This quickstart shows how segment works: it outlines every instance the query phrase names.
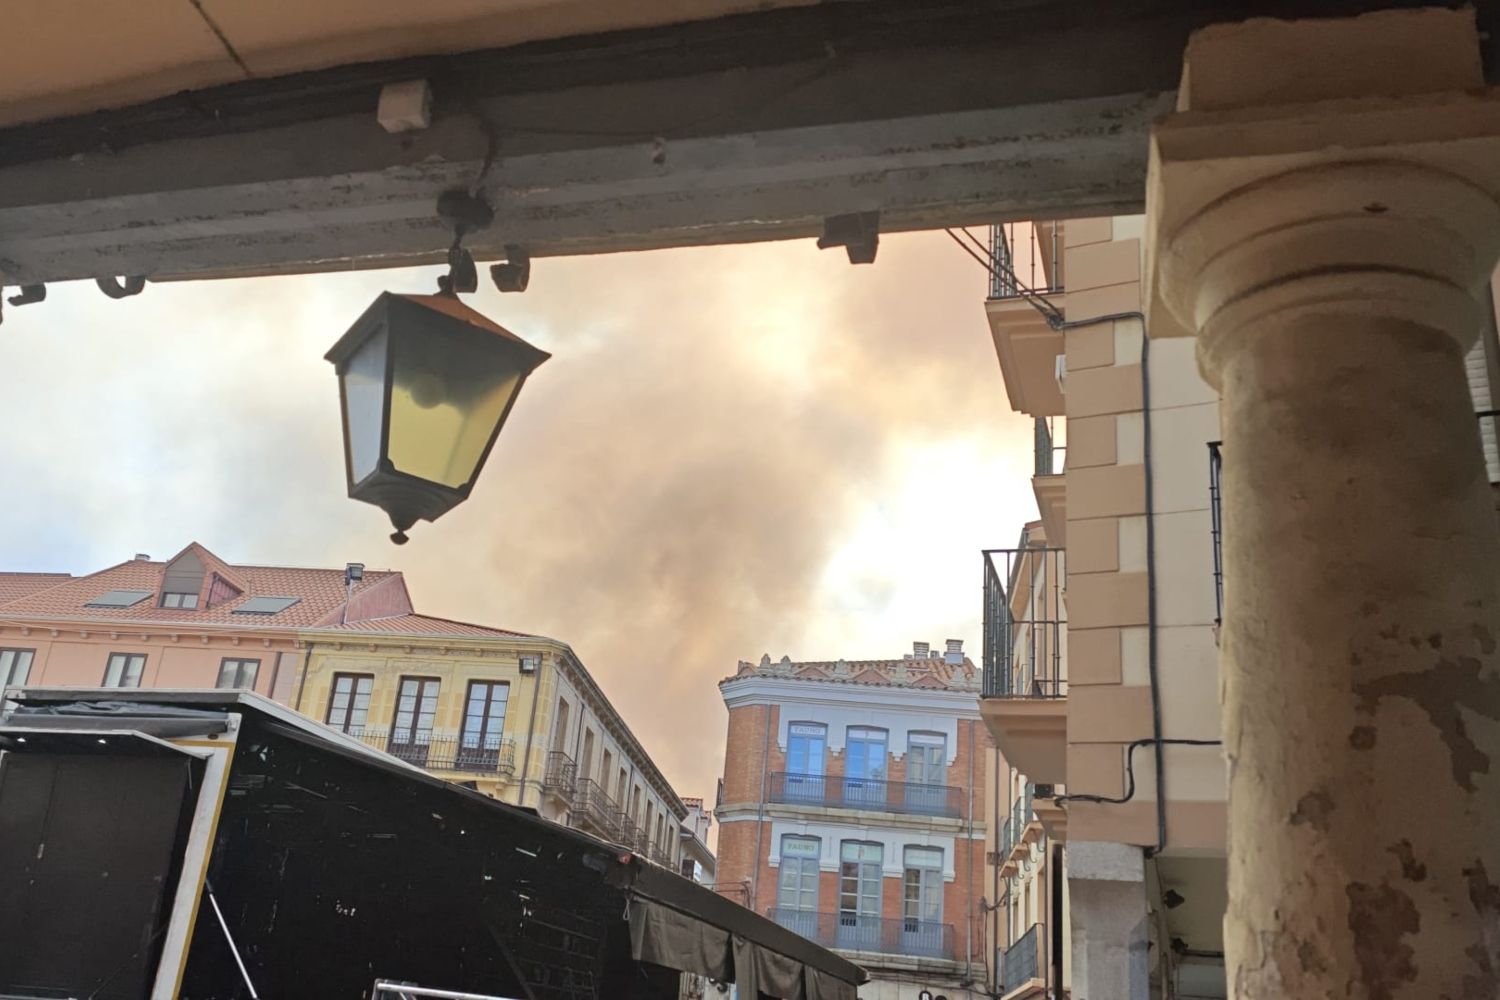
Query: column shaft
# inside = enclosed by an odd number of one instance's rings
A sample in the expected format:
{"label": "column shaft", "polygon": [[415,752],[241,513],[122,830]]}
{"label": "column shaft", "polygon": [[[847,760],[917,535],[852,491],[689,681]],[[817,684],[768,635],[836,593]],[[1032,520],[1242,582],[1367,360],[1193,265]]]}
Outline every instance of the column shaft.
{"label": "column shaft", "polygon": [[1226,747],[1230,762],[1230,906],[1225,932],[1231,995],[1241,1000],[1324,996],[1468,1000],[1500,996],[1500,636],[1500,535],[1460,358],[1472,333],[1327,303],[1268,315],[1240,329],[1215,355],[1223,392],[1226,609],[1223,642]]}

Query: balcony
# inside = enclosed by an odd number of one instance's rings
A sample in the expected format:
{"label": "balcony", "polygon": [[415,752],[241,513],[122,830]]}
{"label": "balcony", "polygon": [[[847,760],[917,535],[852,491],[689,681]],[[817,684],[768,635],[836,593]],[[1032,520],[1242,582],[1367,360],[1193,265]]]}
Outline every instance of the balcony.
{"label": "balcony", "polygon": [[999,838],[998,858],[1002,877],[1009,877],[1019,872],[1024,861],[1030,857],[1030,846],[1041,841],[1044,830],[1034,810],[1033,786],[1028,782],[1021,793],[1011,805],[1007,819],[1003,822]]}
{"label": "balcony", "polygon": [[888,919],[851,913],[803,911],[772,907],[766,915],[782,926],[824,947],[839,950],[955,961],[954,928],[951,924],[911,919]]}
{"label": "balcony", "polygon": [[1040,301],[1049,303],[1062,292],[1061,223],[1022,224],[992,226],[990,243],[991,283],[986,313],[1012,408],[1034,416],[1053,416],[1063,414],[1063,396],[1058,380],[1058,362],[1064,351],[1063,333],[1053,327],[1034,303]]}
{"label": "balcony", "polygon": [[1066,782],[1066,665],[1064,657],[1066,622],[1062,598],[1065,571],[1063,550],[1042,545],[1023,548],[984,550],[983,675],[981,714],[1006,759],[1033,781],[1060,784]]}
{"label": "balcony", "polygon": [[1032,486],[1047,539],[1060,547],[1065,546],[1067,517],[1066,497],[1065,462],[1066,446],[1059,433],[1062,429],[1052,417],[1037,417],[1034,422],[1034,471]]}
{"label": "balcony", "polygon": [[571,757],[560,751],[548,752],[543,777],[543,794],[551,796],[565,803],[571,799],[575,792],[577,767]]}
{"label": "balcony", "polygon": [[954,786],[832,776],[776,772],[771,775],[769,802],[932,816],[962,817],[965,801],[964,789]]}
{"label": "balcony", "polygon": [[515,743],[508,737],[478,738],[439,732],[394,735],[387,730],[351,729],[347,734],[373,748],[387,753],[410,764],[432,771],[460,772],[469,774],[510,776],[515,771]]}
{"label": "balcony", "polygon": [[1000,970],[1000,980],[998,992],[1003,1000],[1015,1000],[1044,995],[1046,988],[1044,973],[1046,966],[1042,959],[1041,950],[1044,936],[1041,925],[1035,923],[1015,942],[1003,950],[996,967]]}
{"label": "balcony", "polygon": [[596,781],[585,778],[576,782],[572,811],[572,822],[581,828],[587,829],[606,840],[616,840],[618,833],[618,808],[612,799]]}

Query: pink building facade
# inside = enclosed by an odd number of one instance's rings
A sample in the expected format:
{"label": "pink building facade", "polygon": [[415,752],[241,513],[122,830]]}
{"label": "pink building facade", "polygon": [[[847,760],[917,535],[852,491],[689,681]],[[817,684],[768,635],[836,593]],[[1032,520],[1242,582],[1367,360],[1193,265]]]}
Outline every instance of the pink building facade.
{"label": "pink building facade", "polygon": [[316,569],[230,565],[196,542],[164,562],[143,556],[82,577],[51,573],[0,573],[0,688],[26,685],[200,688],[243,687],[286,702],[306,664],[300,631],[413,613],[412,604],[401,573],[358,569]]}

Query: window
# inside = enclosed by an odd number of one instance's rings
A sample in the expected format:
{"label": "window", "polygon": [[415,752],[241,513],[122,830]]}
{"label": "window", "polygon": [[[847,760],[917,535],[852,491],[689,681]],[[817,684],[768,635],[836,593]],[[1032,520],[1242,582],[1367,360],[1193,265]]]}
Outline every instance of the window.
{"label": "window", "polygon": [[334,674],[325,722],[329,725],[344,732],[359,735],[366,723],[373,685],[373,675]]}
{"label": "window", "polygon": [[11,686],[22,686],[27,683],[34,654],[33,649],[12,649],[0,649],[0,689]]}
{"label": "window", "polygon": [[130,590],[121,590],[117,589],[105,593],[88,602],[85,606],[90,608],[109,607],[121,608],[131,606],[152,596],[152,591]]}
{"label": "window", "polygon": [[471,681],[468,686],[463,720],[460,734],[459,759],[460,766],[482,769],[494,769],[498,764],[508,699],[509,684],[500,682]]}
{"label": "window", "polygon": [[845,841],[841,843],[839,889],[839,925],[837,935],[837,947],[860,950],[878,950],[880,942],[881,885],[883,857],[883,847],[880,843]]}
{"label": "window", "polygon": [[815,723],[789,723],[787,763],[788,774],[819,776],[823,774],[826,743],[826,726]]}
{"label": "window", "polygon": [[258,659],[246,659],[226,658],[221,661],[216,687],[221,689],[232,688],[254,688],[260,662]]}
{"label": "window", "polygon": [[601,788],[606,797],[609,793],[609,789],[608,785],[611,778],[613,763],[613,754],[611,750],[605,749],[602,756],[602,764],[600,774],[601,784]]}
{"label": "window", "polygon": [[942,874],[943,854],[940,848],[909,846],[904,850],[903,907],[903,918],[909,927],[916,922],[940,923],[942,915]]}
{"label": "window", "polygon": [[106,687],[140,687],[146,655],[142,654],[112,653],[109,657],[102,685]]}
{"label": "window", "polygon": [[913,812],[942,814],[948,807],[948,791],[943,784],[946,777],[946,738],[943,734],[914,732],[908,735],[905,800],[907,808]]}
{"label": "window", "polygon": [[787,774],[785,781],[785,793],[788,801],[801,801],[824,802],[825,788],[823,779],[826,743],[826,726],[818,723],[791,722],[788,728]]}
{"label": "window", "polygon": [[815,913],[818,907],[819,861],[821,854],[821,842],[819,838],[787,834],[782,837],[778,883],[777,907],[781,910],[797,913]]}
{"label": "window", "polygon": [[198,599],[198,593],[174,592],[163,592],[160,607],[164,608],[193,609],[197,607]]}
{"label": "window", "polygon": [[431,740],[440,682],[434,678],[403,677],[400,682],[396,709],[388,749],[391,754],[419,766],[425,766]]}
{"label": "window", "polygon": [[628,777],[626,768],[621,767],[618,776],[617,792],[615,797],[619,807],[623,810],[626,804],[626,795],[628,787]]}
{"label": "window", "polygon": [[885,805],[886,793],[885,779],[886,773],[887,735],[885,730],[865,727],[849,727],[847,732],[845,758],[844,803],[858,807],[879,807]]}
{"label": "window", "polygon": [[559,699],[556,719],[553,730],[552,751],[562,752],[566,745],[566,736],[569,724],[570,707],[568,702],[564,699]]}
{"label": "window", "polygon": [[944,929],[942,925],[943,855],[940,848],[909,846],[904,849],[904,864],[901,931],[903,951],[911,954],[940,956],[945,953]]}
{"label": "window", "polygon": [[595,735],[591,729],[585,728],[581,759],[578,763],[578,769],[579,777],[585,780],[589,778],[591,773],[591,767],[594,751]]}
{"label": "window", "polygon": [[630,817],[632,821],[637,827],[641,827],[641,791],[640,787],[635,787],[632,792]]}
{"label": "window", "polygon": [[908,735],[907,766],[907,780],[912,783],[929,784],[942,784],[945,778],[946,738],[943,734],[913,732]]}

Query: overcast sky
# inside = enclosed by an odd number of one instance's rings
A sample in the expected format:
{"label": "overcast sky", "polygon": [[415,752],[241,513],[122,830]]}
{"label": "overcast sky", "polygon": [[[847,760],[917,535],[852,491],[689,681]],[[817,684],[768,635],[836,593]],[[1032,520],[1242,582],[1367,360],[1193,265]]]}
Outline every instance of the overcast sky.
{"label": "overcast sky", "polygon": [[850,267],[841,251],[818,252],[810,241],[535,262],[530,291],[506,296],[484,287],[469,303],[554,355],[529,381],[470,500],[435,524],[418,523],[403,549],[390,545],[385,514],[345,498],[336,380],[323,354],[380,290],[432,291],[437,269],[155,285],[131,300],[109,301],[88,282],[52,287],[44,304],[6,309],[0,339],[0,568],[85,573],[144,552],[162,559],[195,539],[231,562],[339,566],[351,560],[404,571],[418,611],[554,636],[572,645],[681,794],[711,796],[724,751],[724,711],[715,685],[742,659],[898,658],[914,639],[961,638],[978,662],[982,546],[1010,546],[1035,508],[1030,489],[1030,420],[1010,412],[983,312],[986,274],[941,233],[884,237],[874,266]]}

